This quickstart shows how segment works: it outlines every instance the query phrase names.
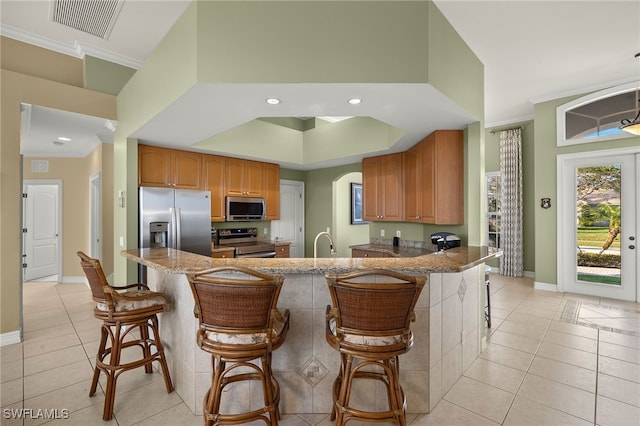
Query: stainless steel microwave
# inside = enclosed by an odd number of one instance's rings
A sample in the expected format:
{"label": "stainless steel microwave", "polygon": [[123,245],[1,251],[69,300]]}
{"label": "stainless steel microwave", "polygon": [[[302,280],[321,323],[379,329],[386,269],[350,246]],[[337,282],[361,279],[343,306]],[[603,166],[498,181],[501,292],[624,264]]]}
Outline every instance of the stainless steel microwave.
{"label": "stainless steel microwave", "polygon": [[249,221],[261,221],[265,220],[265,198],[249,197],[240,197],[226,196],[226,222]]}

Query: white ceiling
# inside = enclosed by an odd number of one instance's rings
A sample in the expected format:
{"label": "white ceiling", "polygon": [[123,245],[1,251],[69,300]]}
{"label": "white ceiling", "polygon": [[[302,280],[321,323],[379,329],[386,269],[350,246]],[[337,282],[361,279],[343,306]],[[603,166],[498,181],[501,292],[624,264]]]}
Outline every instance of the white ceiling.
{"label": "white ceiling", "polygon": [[[458,32],[485,65],[485,123],[487,127],[501,126],[533,118],[534,103],[640,79],[640,58],[633,58],[640,50],[640,1],[535,1],[433,0]],[[2,0],[0,12],[2,35],[78,57],[88,54],[135,68],[141,65],[189,4],[189,0],[125,0],[109,38],[105,40],[50,21],[50,0]],[[406,144],[427,133],[435,123],[426,123],[407,114],[414,108],[429,108],[423,101],[409,95],[410,91],[388,89],[400,107],[391,112],[382,102],[370,102],[356,115],[336,107],[335,99],[318,102],[317,93],[311,86],[295,92],[296,98],[291,100],[297,109],[275,115],[263,101],[252,111],[253,117],[270,116],[369,115],[407,131]],[[57,112],[54,120],[46,114],[56,112],[40,108],[32,109],[30,137],[24,141],[23,152],[40,152],[55,155],[53,139],[71,131],[69,122],[78,130],[82,116],[74,114],[63,120]],[[109,140],[103,120],[89,120],[94,124],[85,131],[84,140]],[[140,130],[140,137],[152,138],[163,134],[162,120],[156,120]],[[227,121],[217,124],[208,137],[238,124],[246,118],[230,116]],[[255,93],[240,89],[228,95],[243,96],[238,102],[245,105]],[[346,85],[335,92],[337,97],[353,93],[353,87]],[[462,125],[467,118],[462,114],[452,119],[451,125]],[[361,85],[363,97],[371,93]],[[201,137],[195,133],[182,139]],[[176,107],[176,114],[185,114]]]}

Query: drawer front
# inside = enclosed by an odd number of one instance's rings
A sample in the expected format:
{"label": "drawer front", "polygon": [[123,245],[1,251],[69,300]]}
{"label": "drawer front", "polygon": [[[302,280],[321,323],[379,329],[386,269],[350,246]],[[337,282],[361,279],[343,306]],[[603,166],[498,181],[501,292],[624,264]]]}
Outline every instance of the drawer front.
{"label": "drawer front", "polygon": [[275,250],[276,252],[276,258],[289,258],[290,256],[290,246],[288,245],[277,245]]}
{"label": "drawer front", "polygon": [[212,253],[211,257],[214,258],[233,258],[234,256],[234,251],[232,248],[231,250],[217,251]]}

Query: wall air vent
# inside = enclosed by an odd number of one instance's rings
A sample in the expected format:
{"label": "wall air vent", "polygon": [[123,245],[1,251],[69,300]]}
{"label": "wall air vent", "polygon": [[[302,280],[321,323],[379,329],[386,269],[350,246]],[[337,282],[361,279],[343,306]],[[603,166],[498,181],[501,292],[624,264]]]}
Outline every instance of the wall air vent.
{"label": "wall air vent", "polygon": [[124,0],[52,0],[51,7],[51,20],[66,26],[106,39],[108,38],[124,2]]}

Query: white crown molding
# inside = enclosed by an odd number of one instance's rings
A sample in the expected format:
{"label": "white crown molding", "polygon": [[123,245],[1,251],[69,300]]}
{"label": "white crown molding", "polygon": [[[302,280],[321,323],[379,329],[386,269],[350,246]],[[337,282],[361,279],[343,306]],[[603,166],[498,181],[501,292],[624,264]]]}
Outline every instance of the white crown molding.
{"label": "white crown molding", "polygon": [[84,58],[86,54],[100,59],[138,70],[142,66],[142,62],[94,47],[85,43],[81,43],[76,40],[73,46],[67,44],[61,43],[9,26],[3,25],[0,29],[0,35],[13,39],[77,58]]}
{"label": "white crown molding", "polygon": [[636,76],[630,76],[626,78],[615,81],[591,85],[559,92],[553,93],[531,98],[529,101],[533,104],[535,104],[571,96],[582,95],[592,92],[631,83],[638,80],[637,74]]}
{"label": "white crown molding", "polygon": [[486,123],[485,125],[485,129],[490,129],[495,127],[499,127],[511,125],[518,123],[530,121],[533,121],[535,117],[534,115],[529,115],[531,116],[527,116],[514,119],[511,119],[503,121],[491,123]]}

